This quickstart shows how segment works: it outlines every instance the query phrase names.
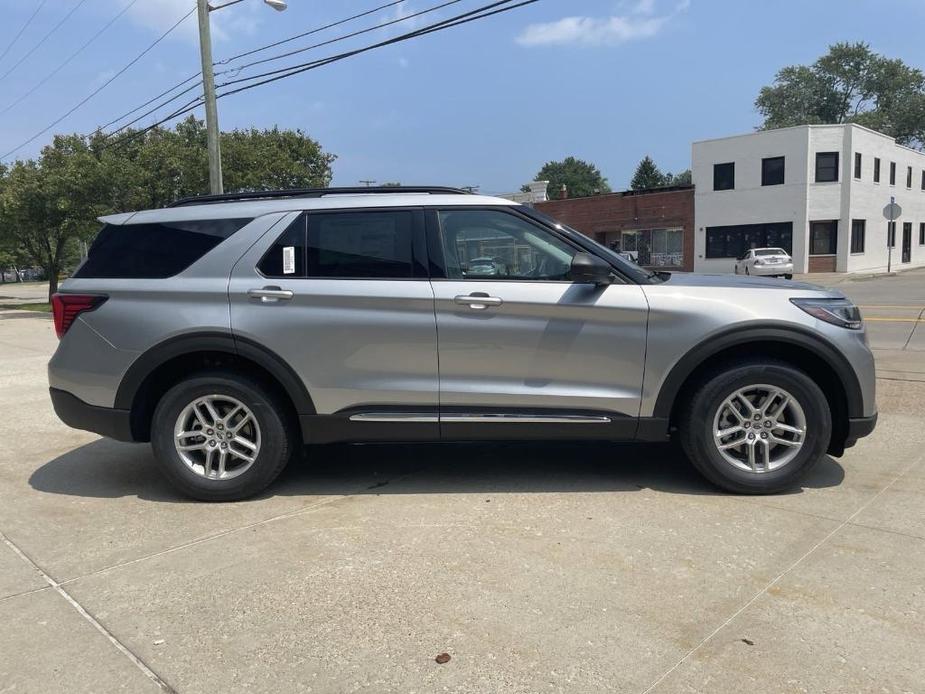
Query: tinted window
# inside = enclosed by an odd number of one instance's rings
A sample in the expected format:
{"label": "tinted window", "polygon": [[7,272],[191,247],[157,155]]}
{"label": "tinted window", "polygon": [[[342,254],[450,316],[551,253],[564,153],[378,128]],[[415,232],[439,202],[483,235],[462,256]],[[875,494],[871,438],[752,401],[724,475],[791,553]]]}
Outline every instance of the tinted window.
{"label": "tinted window", "polygon": [[836,253],[837,247],[837,221],[833,221],[811,222],[811,228],[810,255],[832,255]]}
{"label": "tinted window", "polygon": [[762,186],[781,185],[784,183],[785,157],[775,157],[762,159]]}
{"label": "tinted window", "polygon": [[412,210],[308,214],[307,276],[315,278],[386,278],[401,279],[414,277],[413,240],[416,215]]}
{"label": "tinted window", "polygon": [[851,253],[864,253],[865,247],[866,225],[866,221],[856,219],[852,221],[851,246]]}
{"label": "tinted window", "polygon": [[735,185],[735,165],[733,161],[729,163],[714,164],[714,190],[727,190],[734,189]]}
{"label": "tinted window", "polygon": [[468,279],[554,281],[568,281],[573,256],[577,251],[573,247],[550,232],[514,215],[492,210],[459,210],[440,211],[440,220],[447,277],[455,280]]}
{"label": "tinted window", "polygon": [[816,154],[816,182],[833,182],[838,181],[838,163],[839,157],[838,152],[820,152]]}
{"label": "tinted window", "polygon": [[781,248],[791,255],[792,251],[792,222],[755,224],[707,227],[706,232],[706,258],[742,258],[750,249],[768,247]]}
{"label": "tinted window", "polygon": [[170,277],[184,270],[224,240],[251,221],[250,219],[224,219],[220,220],[177,222],[150,224],[105,225],[90,248],[87,260],[73,276],[81,278],[142,278],[153,279]]}
{"label": "tinted window", "polygon": [[299,216],[277,239],[258,264],[258,270],[267,277],[305,277],[305,235],[306,229],[304,216]]}

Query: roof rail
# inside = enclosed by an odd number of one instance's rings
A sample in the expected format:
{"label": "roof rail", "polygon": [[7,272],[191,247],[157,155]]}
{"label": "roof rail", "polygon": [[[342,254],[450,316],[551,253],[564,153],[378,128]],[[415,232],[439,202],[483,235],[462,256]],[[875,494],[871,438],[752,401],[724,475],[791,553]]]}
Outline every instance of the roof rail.
{"label": "roof rail", "polygon": [[345,187],[315,188],[243,192],[193,196],[180,199],[166,206],[177,207],[189,205],[255,200],[290,198],[316,198],[333,195],[385,194],[404,193],[465,195],[470,193],[465,190],[451,187],[433,186],[377,186],[373,187]]}

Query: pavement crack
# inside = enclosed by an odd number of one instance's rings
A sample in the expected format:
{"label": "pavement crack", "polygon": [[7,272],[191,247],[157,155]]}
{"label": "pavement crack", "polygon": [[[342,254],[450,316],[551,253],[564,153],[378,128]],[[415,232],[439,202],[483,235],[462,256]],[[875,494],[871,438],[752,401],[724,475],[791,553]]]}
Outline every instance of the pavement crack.
{"label": "pavement crack", "polygon": [[902,348],[902,350],[906,350],[911,342],[913,336],[917,328],[922,321],[923,316],[925,316],[925,308],[922,308],[917,317],[918,320],[914,323],[909,335],[907,339]]}
{"label": "pavement crack", "polygon": [[0,531],[0,540],[16,554],[19,558],[44,579],[50,588],[56,592],[102,635],[140,671],[164,692],[175,694],[175,690],[136,654],[122,642],[61,586],[62,585],[46,572],[30,557],[4,534]]}

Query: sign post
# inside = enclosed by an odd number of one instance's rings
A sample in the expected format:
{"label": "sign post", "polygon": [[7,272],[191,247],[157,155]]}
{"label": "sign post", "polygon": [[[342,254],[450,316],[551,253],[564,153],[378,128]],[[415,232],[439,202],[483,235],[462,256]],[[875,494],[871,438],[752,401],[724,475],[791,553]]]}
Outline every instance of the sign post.
{"label": "sign post", "polygon": [[902,214],[902,209],[895,201],[895,197],[891,196],[889,204],[884,208],[883,212],[884,216],[889,222],[887,237],[888,255],[888,273],[891,273],[891,264],[892,248],[895,241],[895,225],[896,221]]}

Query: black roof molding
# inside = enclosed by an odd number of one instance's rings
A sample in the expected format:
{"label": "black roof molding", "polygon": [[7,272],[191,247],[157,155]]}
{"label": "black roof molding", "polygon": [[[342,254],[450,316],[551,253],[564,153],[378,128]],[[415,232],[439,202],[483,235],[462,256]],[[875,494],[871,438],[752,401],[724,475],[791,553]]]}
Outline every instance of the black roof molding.
{"label": "black roof molding", "polygon": [[435,186],[378,186],[374,187],[338,187],[259,191],[251,191],[210,195],[200,195],[183,198],[171,203],[166,207],[178,207],[190,205],[209,204],[228,202],[293,198],[316,198],[339,195],[382,194],[394,194],[398,193],[413,194],[440,194],[463,195],[470,194],[469,191],[451,187]]}

